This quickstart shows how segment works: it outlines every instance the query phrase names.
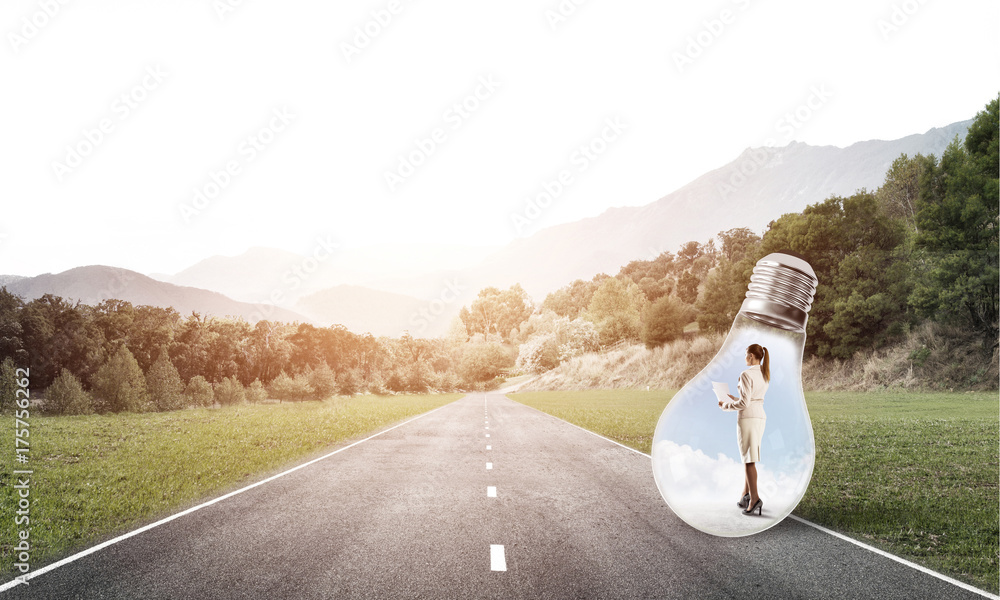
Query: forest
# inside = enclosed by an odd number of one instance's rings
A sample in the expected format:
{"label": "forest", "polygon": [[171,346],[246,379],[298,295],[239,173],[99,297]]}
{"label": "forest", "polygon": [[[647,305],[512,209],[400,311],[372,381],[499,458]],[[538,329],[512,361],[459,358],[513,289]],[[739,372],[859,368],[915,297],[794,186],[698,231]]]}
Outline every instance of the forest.
{"label": "forest", "polygon": [[954,140],[940,157],[900,155],[877,190],[860,190],[848,197],[833,197],[772,221],[762,236],[744,227],[724,231],[706,242],[691,241],[651,259],[629,262],[615,275],[599,274],[589,281],[575,280],[535,303],[518,284],[505,290],[487,287],[462,311],[445,338],[381,338],[353,333],[343,327],[208,317],[110,299],[94,307],[48,295],[27,302],[0,287],[0,399],[12,401],[15,367],[30,367],[32,389],[45,391],[43,409],[54,414],[174,410],[190,406],[320,399],[339,394],[475,390],[494,387],[508,374],[547,371],[574,356],[632,342],[657,347],[684,336],[727,331],[741,304],[755,261],[771,252],[791,251],[810,261],[820,281],[807,326],[806,354],[836,360],[892,344],[923,323],[939,323],[978,344],[982,353],[996,362],[998,346],[998,256],[998,164],[998,99],[994,99],[977,115],[964,141]]}

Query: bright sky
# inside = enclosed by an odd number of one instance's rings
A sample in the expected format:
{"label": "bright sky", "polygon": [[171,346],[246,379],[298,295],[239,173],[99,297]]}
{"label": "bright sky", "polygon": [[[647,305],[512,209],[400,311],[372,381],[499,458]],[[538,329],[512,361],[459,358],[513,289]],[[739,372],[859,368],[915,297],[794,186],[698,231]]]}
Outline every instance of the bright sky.
{"label": "bright sky", "polygon": [[[332,236],[348,247],[387,243],[500,245],[548,226],[599,214],[611,206],[648,204],[735,157],[747,147],[792,141],[841,146],[867,139],[892,139],[973,117],[998,92],[1000,4],[994,1],[847,0],[836,3],[722,0],[713,3],[587,0],[482,2],[382,0],[350,2],[235,0],[7,0],[0,5],[0,70],[3,143],[0,147],[0,274],[35,275],[93,263],[171,274],[213,254],[238,254],[253,246],[271,246],[305,254],[315,250],[317,236]],[[555,199],[516,228],[513,218],[547,188]]]}

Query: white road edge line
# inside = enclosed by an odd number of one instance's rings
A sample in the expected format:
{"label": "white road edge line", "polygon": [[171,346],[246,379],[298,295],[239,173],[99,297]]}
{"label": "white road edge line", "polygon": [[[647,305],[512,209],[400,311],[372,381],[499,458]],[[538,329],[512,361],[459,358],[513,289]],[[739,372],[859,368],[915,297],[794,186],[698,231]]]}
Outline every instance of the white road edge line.
{"label": "white road edge line", "polygon": [[906,560],[887,552],[851,538],[794,515],[790,513],[788,517],[833,536],[885,557],[966,590],[994,600],[1000,600],[1000,596],[995,595],[937,572],[918,564]]}
{"label": "white road edge line", "polygon": [[[1000,596],[993,594],[927,568],[844,535],[833,531],[794,515],[789,515],[790,518],[847,542],[885,557],[904,565],[966,590],[994,600],[1000,600]],[[518,402],[520,404],[547,416],[560,421],[632,452],[651,459],[651,455],[642,452],[555,416]],[[518,401],[508,398],[512,401]]]}
{"label": "white road edge line", "polygon": [[10,589],[22,583],[26,584],[29,580],[132,537],[186,515],[262,485],[323,460],[327,458],[433,413],[463,399],[465,397],[422,414],[388,428],[361,440],[355,442],[285,471],[224,495],[170,516],[89,548],[56,562],[0,585],[0,592]]}
{"label": "white road edge line", "polygon": [[490,544],[491,567],[491,571],[507,571],[504,548],[504,545],[496,545]]}

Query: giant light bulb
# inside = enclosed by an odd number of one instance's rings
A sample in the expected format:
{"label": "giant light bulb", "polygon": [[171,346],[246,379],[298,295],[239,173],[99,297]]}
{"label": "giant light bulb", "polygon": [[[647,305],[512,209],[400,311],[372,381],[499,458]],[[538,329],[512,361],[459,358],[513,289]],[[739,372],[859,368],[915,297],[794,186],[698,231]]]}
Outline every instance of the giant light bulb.
{"label": "giant light bulb", "polygon": [[[722,347],[710,363],[671,399],[659,420],[653,437],[652,466],[657,487],[672,511],[692,527],[717,536],[740,536],[758,533],[778,523],[792,511],[804,495],[812,475],[815,455],[814,438],[801,384],[801,367],[807,319],[817,284],[815,273],[806,261],[788,254],[772,253],[757,261],[743,304]],[[737,413],[720,410],[712,382],[728,382],[731,394],[738,397],[737,384],[741,372],[746,369],[746,348],[757,343],[769,350],[770,382],[763,400],[766,417],[757,470],[757,492],[763,503],[761,515],[745,516],[737,504],[743,493],[745,472],[736,435]]]}

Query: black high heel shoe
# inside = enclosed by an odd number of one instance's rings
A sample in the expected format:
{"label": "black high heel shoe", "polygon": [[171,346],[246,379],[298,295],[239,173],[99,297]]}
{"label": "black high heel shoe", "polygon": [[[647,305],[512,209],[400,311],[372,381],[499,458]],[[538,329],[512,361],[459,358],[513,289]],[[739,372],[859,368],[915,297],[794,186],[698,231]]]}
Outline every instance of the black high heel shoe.
{"label": "black high heel shoe", "polygon": [[741,512],[745,515],[752,515],[757,510],[758,516],[762,516],[762,501],[763,500],[759,499],[753,506],[748,509],[745,509]]}
{"label": "black high heel shoe", "polygon": [[750,496],[749,494],[745,494],[737,504],[738,507],[742,509],[746,509],[747,508],[749,504]]}

